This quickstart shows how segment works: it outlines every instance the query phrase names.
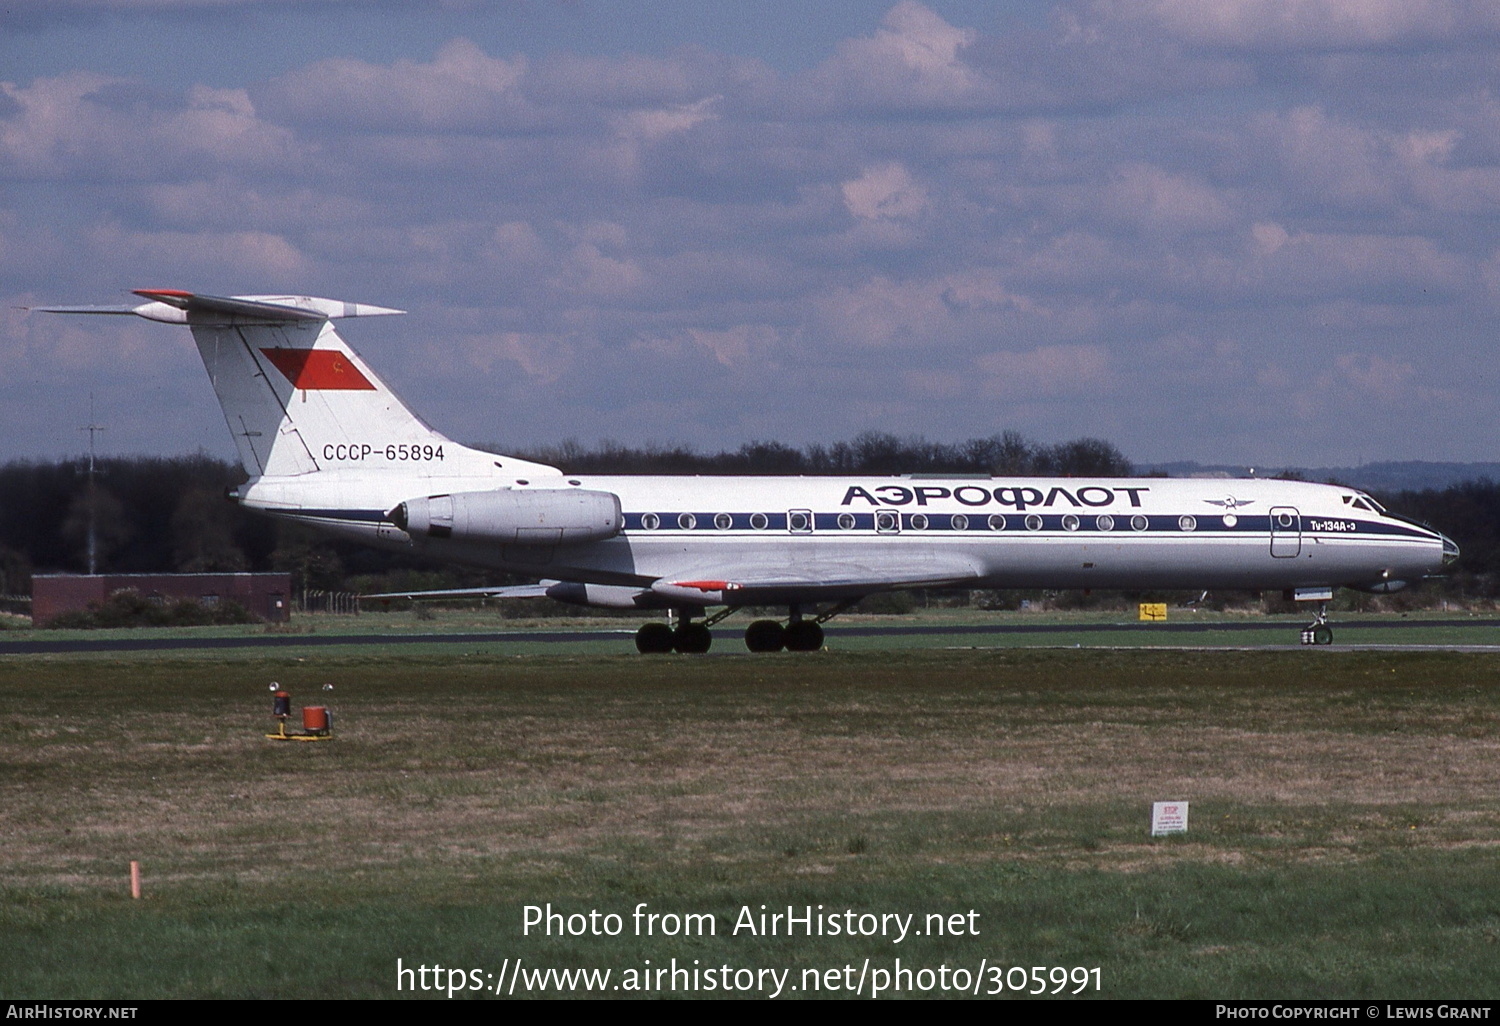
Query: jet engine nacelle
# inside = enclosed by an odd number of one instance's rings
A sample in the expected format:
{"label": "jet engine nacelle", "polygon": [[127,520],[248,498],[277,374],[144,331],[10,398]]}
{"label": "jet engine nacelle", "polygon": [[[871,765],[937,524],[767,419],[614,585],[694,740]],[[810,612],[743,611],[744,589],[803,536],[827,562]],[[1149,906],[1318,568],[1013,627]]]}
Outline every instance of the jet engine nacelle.
{"label": "jet engine nacelle", "polygon": [[622,531],[624,523],[619,497],[612,493],[577,489],[501,489],[489,491],[437,495],[405,501],[390,512],[387,517],[419,543],[428,539],[449,539],[473,542],[543,546],[601,541],[614,537]]}

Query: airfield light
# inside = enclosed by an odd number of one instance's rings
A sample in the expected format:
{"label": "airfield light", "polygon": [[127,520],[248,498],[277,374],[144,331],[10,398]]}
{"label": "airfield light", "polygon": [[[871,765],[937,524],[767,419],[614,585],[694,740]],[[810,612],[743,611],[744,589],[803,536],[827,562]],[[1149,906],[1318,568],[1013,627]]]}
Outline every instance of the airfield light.
{"label": "airfield light", "polygon": [[[332,712],[325,706],[307,706],[302,709],[303,730],[288,732],[286,722],[291,715],[291,699],[288,691],[277,689],[273,696],[272,716],[277,720],[277,732],[264,735],[267,739],[287,741],[316,741],[331,739]],[[331,690],[331,685],[325,684],[323,690]]]}

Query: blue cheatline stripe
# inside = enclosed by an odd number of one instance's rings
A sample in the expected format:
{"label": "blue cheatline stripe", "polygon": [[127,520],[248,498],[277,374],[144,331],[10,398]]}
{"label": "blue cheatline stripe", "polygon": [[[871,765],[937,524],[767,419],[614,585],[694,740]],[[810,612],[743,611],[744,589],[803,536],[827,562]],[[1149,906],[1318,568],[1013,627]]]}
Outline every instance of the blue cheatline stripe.
{"label": "blue cheatline stripe", "polygon": [[[890,510],[900,516],[900,533],[955,532],[967,535],[1036,534],[1083,534],[1124,537],[1148,533],[1174,536],[1194,534],[1243,535],[1270,534],[1270,516],[1239,516],[1234,526],[1225,525],[1220,514],[1181,514],[1017,512],[933,513]],[[679,526],[679,517],[689,511],[624,513],[625,530],[646,531],[642,518],[654,514],[659,520],[658,532],[713,534],[737,532],[789,532],[789,512],[763,513],[767,526],[758,529],[750,522],[756,513],[730,513],[731,527],[720,529],[714,519],[724,512],[692,512],[696,525],[690,529]],[[1388,537],[1436,540],[1431,534],[1401,525],[1340,517],[1327,519],[1356,524],[1356,531],[1316,531],[1304,526],[1311,515],[1304,515],[1301,535],[1334,538]],[[876,531],[876,511],[843,511],[836,513],[813,513],[814,531],[832,534]],[[287,509],[267,511],[288,517],[363,523],[388,523],[384,510],[352,509]],[[1113,517],[1114,529],[1102,531],[1097,524],[1101,515]],[[1004,517],[1004,528],[997,530],[988,526],[992,514]],[[1131,527],[1135,516],[1146,516],[1147,526],[1140,532]],[[1196,524],[1191,531],[1181,528],[1183,516],[1193,516]],[[840,516],[852,516],[855,524],[847,528],[840,525]],[[959,516],[967,518],[967,527],[956,527],[952,521]],[[1040,525],[1032,529],[1027,522],[1032,517],[1040,517]],[[1293,529],[1278,533],[1290,539],[1300,533]],[[926,527],[917,527],[915,517],[926,517]],[[1070,518],[1077,526],[1068,527]]]}
{"label": "blue cheatline stripe", "polygon": [[[900,533],[912,533],[953,531],[968,535],[1029,534],[1091,534],[1126,537],[1145,533],[1168,534],[1269,535],[1272,525],[1270,516],[1238,516],[1234,526],[1224,524],[1221,514],[1182,514],[1018,512],[977,511],[963,514],[890,510],[900,516]],[[719,528],[714,520],[726,512],[668,511],[645,511],[624,513],[625,530],[682,534],[709,534],[739,532],[808,533],[790,530],[788,518],[797,511],[762,512],[766,526],[757,528],[750,522],[755,513],[729,513],[730,527]],[[1400,525],[1341,517],[1328,519],[1357,525],[1354,531],[1317,531],[1305,526],[1310,515],[1303,515],[1304,528],[1278,531],[1289,539],[1298,535],[1330,538],[1401,537],[1434,540],[1430,534]],[[876,531],[876,512],[847,510],[834,513],[813,513],[813,528],[818,533],[838,534]],[[1101,514],[1113,518],[1113,528],[1105,531],[1097,525]],[[1135,516],[1145,516],[1148,526],[1138,531],[1131,525]],[[680,527],[679,519],[687,513],[695,519],[693,528]],[[994,514],[1004,517],[1004,528],[991,528],[989,521]],[[1194,528],[1185,531],[1181,523],[1184,516],[1194,517]],[[647,528],[642,520],[649,516],[657,517],[657,528]],[[839,518],[853,516],[853,526],[844,527]],[[1032,517],[1040,517],[1040,524],[1032,529],[1027,522]],[[954,526],[955,517],[963,517],[967,526]],[[925,527],[916,526],[916,517],[925,517]]]}

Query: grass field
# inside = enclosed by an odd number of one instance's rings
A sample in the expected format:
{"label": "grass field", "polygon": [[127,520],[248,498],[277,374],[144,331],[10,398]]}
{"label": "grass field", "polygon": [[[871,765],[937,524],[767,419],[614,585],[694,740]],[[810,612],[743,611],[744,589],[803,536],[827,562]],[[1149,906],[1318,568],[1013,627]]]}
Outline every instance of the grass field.
{"label": "grass field", "polygon": [[[142,656],[0,659],[0,997],[396,996],[396,962],[499,973],[507,964],[628,970],[671,963],[790,970],[889,967],[1099,967],[1099,995],[1120,997],[1500,997],[1500,656],[1447,653],[880,650],[773,656],[422,655],[342,651],[218,653],[213,660]],[[978,936],[768,937],[731,933],[742,907],[890,913],[977,913]],[[335,711],[336,740],[311,745],[267,742],[270,680]],[[523,907],[549,903],[564,912],[620,913],[620,937],[522,936]],[[657,913],[712,913],[715,937],[634,937],[629,913],[642,902]],[[1147,832],[1151,800],[1191,800],[1190,834],[1152,841]],[[146,898],[128,898],[129,860],[142,862]]]}
{"label": "grass field", "polygon": [[[423,611],[375,612],[361,615],[301,614],[291,624],[85,630],[0,629],[0,658],[32,643],[54,645],[78,642],[87,645],[137,644],[152,639],[235,639],[246,648],[303,644],[326,654],[330,644],[347,638],[362,656],[442,656],[556,654],[604,656],[630,654],[639,618],[599,616],[515,618],[493,608],[460,608]],[[1294,646],[1310,614],[1267,615],[1256,611],[1171,610],[1168,623],[1144,624],[1119,611],[1055,611],[996,612],[970,608],[935,608],[904,615],[843,615],[826,626],[828,648],[841,652],[918,649],[1076,647],[1179,648],[1205,647],[1280,648]],[[1338,646],[1441,646],[1500,647],[1500,618],[1492,611],[1431,611],[1400,613],[1343,613],[1333,619]],[[752,616],[743,612],[715,628],[713,654],[745,654],[742,631]],[[219,659],[223,649],[163,651],[159,658]],[[539,641],[532,632],[548,635]]]}

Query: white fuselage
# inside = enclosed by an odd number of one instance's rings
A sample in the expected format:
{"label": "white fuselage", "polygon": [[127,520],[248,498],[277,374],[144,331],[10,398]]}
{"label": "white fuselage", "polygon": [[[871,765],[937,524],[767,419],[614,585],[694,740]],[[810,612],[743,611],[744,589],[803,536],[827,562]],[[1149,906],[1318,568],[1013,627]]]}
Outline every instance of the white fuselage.
{"label": "white fuselage", "polygon": [[[1231,588],[1380,587],[1383,582],[1417,581],[1443,566],[1445,539],[1435,531],[1386,514],[1362,493],[1343,487],[1282,480],[873,477],[735,477],[573,476],[526,479],[429,476],[420,480],[351,473],[256,481],[242,490],[243,501],[251,507],[317,524],[358,540],[457,561],[565,580],[623,585],[718,572],[718,568],[791,567],[806,563],[871,567],[867,585],[847,588],[850,593],[879,590],[881,563],[931,564],[933,580],[952,578],[978,588]],[[386,519],[387,510],[416,496],[506,488],[581,488],[619,496],[625,527],[616,537],[593,543],[539,548],[409,536]]]}

